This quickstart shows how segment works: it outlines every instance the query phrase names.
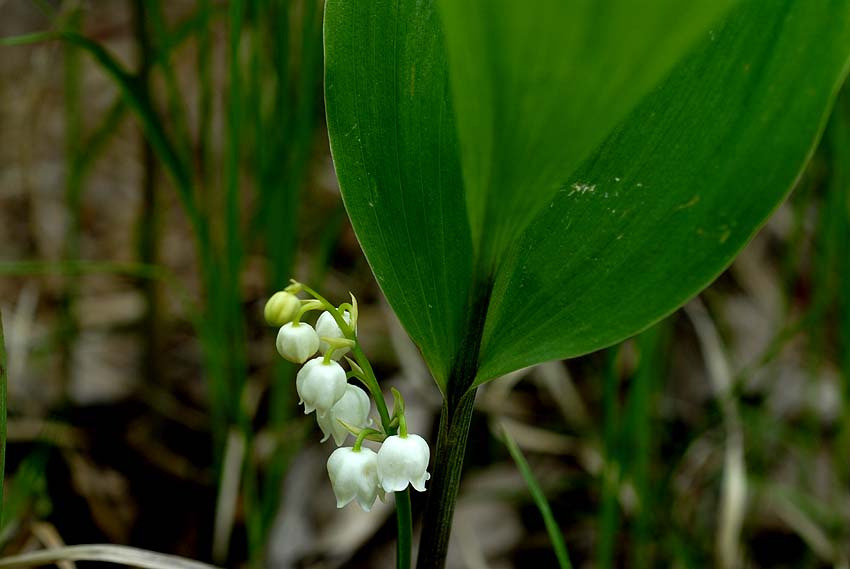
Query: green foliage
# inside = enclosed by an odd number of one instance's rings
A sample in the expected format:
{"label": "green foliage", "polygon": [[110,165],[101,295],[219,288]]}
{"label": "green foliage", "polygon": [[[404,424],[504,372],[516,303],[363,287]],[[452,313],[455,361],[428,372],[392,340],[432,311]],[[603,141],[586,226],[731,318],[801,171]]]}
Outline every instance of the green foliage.
{"label": "green foliage", "polygon": [[[816,7],[799,0],[739,3],[720,18],[726,4],[699,3],[684,16],[678,2],[605,9],[594,4],[545,2],[534,11],[504,3],[439,3],[440,14],[433,2],[329,0],[325,19],[326,103],[332,150],[347,209],[379,284],[445,391],[460,359],[473,357],[476,384],[539,361],[582,355],[628,337],[672,311],[717,276],[785,196],[808,159],[847,66],[850,43],[850,7],[846,0],[834,0]],[[482,326],[474,319],[480,303],[487,317]]]}
{"label": "green foliage", "polygon": [[534,501],[544,521],[560,569],[571,569],[571,565],[566,545],[559,527],[555,519],[545,495],[534,475],[520,448],[510,435],[507,429],[503,428],[502,432],[506,447],[517,466]]}
{"label": "green foliage", "polygon": [[542,0],[531,6],[509,0],[436,1],[444,24],[454,106],[461,151],[465,195],[471,231],[482,270],[495,269],[504,253],[543,207],[547,206],[583,160],[687,51],[706,28],[732,4],[732,0],[702,0],[684,3],[673,0],[655,0],[650,10],[645,3],[628,0],[571,0]]}
{"label": "green foliage", "polygon": [[[226,434],[238,429],[250,445],[253,441],[253,409],[243,404],[248,367],[245,301],[242,280],[246,257],[260,250],[267,255],[268,291],[280,289],[291,277],[297,243],[299,194],[306,178],[317,124],[321,65],[321,3],[315,0],[281,0],[233,1],[225,5],[202,0],[180,21],[171,21],[172,10],[162,1],[135,0],[133,22],[139,59],[133,68],[123,63],[106,45],[86,35],[82,10],[74,10],[75,21],[45,4],[43,12],[50,20],[53,30],[0,39],[0,45],[9,46],[60,40],[69,55],[66,113],[68,118],[69,204],[76,211],[85,191],[85,177],[126,113],[132,114],[146,140],[144,208],[137,228],[140,264],[107,266],[81,261],[75,243],[81,229],[76,222],[69,229],[69,250],[61,266],[46,267],[8,262],[1,270],[11,272],[59,272],[73,277],[91,270],[139,275],[149,310],[146,330],[152,339],[158,336],[156,280],[166,275],[159,265],[159,191],[156,172],[160,168],[168,175],[191,226],[199,266],[202,300],[186,304],[201,342],[209,395],[216,468],[220,468]],[[263,554],[264,539],[277,511],[282,478],[297,445],[292,443],[258,466],[254,452],[247,453],[240,480],[251,560],[258,564]],[[93,62],[118,90],[117,100],[97,128],[88,129],[78,86],[83,63]],[[292,367],[279,365],[270,375],[268,426],[275,434],[293,430]],[[195,97],[175,64],[186,56],[177,52],[189,44],[196,44],[198,93]],[[227,25],[226,61],[216,62],[213,40],[222,24]],[[215,144],[215,102],[221,98],[225,122],[223,144]],[[222,93],[213,80],[213,67],[224,63],[227,81]],[[152,380],[159,381],[154,362],[162,353],[152,348],[147,355]]]}
{"label": "green foliage", "polygon": [[447,67],[437,14],[431,2],[396,2],[383,0],[374,2],[328,1],[325,14],[325,72],[326,106],[331,148],[348,213],[380,286],[428,362],[437,381],[445,386],[453,353],[461,341],[465,309],[473,275],[472,266],[473,248],[467,222],[453,113],[449,101]]}

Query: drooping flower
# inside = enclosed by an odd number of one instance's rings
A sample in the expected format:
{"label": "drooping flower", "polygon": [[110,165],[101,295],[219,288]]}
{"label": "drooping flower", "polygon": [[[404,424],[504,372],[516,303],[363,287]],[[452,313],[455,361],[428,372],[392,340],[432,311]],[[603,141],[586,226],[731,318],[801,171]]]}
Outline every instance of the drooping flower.
{"label": "drooping flower", "polygon": [[425,481],[431,478],[427,470],[430,457],[430,450],[426,441],[421,436],[410,434],[406,436],[396,435],[386,438],[378,452],[377,463],[379,483],[383,489],[388,492],[402,491],[410,484],[418,491],[425,491]]}
{"label": "drooping flower", "polygon": [[308,324],[301,322],[298,323],[290,322],[281,327],[277,336],[276,345],[278,351],[282,357],[294,363],[303,363],[317,352],[319,347],[319,338],[314,328]]}
{"label": "drooping flower", "polygon": [[[343,333],[330,312],[325,311],[318,318],[316,324],[316,331],[320,337],[336,338],[341,339],[345,337]],[[331,357],[335,360],[340,360],[345,354],[349,352],[349,348],[338,348],[333,353]],[[328,343],[324,341],[320,341],[319,349],[324,355],[330,347]],[[351,321],[351,314],[347,311],[343,311],[343,318],[349,325]]]}
{"label": "drooping flower", "polygon": [[361,429],[368,426],[370,409],[370,398],[364,390],[356,386],[348,384],[341,399],[332,406],[327,414],[317,416],[317,422],[324,435],[322,442],[333,436],[336,445],[339,446],[343,444],[349,434],[348,430],[339,422],[340,419],[348,424]]}
{"label": "drooping flower", "polygon": [[328,473],[337,502],[337,507],[341,508],[356,499],[363,510],[368,512],[372,507],[379,492],[379,487],[377,473],[377,454],[370,449],[361,447],[358,451],[351,447],[340,447],[331,454],[327,462]]}
{"label": "drooping flower", "polygon": [[323,357],[317,357],[307,362],[298,373],[296,377],[296,389],[301,400],[305,407],[305,415],[316,410],[319,415],[324,415],[345,395],[347,383],[346,373],[339,363],[332,360],[326,363]]}
{"label": "drooping flower", "polygon": [[285,291],[279,291],[273,295],[267,302],[264,308],[264,316],[267,323],[273,326],[281,326],[289,322],[294,318],[301,306],[301,300],[293,294]]}

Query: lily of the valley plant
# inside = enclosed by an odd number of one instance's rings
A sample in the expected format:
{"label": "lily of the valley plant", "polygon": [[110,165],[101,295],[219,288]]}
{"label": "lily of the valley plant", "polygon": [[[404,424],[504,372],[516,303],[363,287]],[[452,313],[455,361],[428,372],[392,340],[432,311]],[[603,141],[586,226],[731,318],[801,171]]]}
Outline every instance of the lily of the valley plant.
{"label": "lily of the valley plant", "polygon": [[[427,472],[431,449],[422,437],[408,432],[403,398],[397,390],[392,390],[394,405],[392,415],[388,410],[382,390],[369,362],[359,345],[357,335],[358,306],[353,293],[350,302],[335,306],[306,285],[294,281],[289,287],[274,294],[266,303],[265,317],[268,324],[279,327],[276,344],[280,356],[303,367],[297,372],[295,386],[306,414],[315,413],[318,425],[324,435],[323,442],[331,438],[338,448],[328,457],[327,470],[339,508],[356,500],[363,510],[370,511],[379,496],[382,500],[388,492],[394,493],[399,507],[399,531],[409,536],[410,530],[409,485],[422,493],[430,476]],[[378,453],[362,445],[365,439],[381,443]],[[303,320],[309,313],[322,311],[313,326]],[[378,413],[378,422],[369,417],[373,400]],[[353,446],[343,446],[350,436],[354,437]],[[296,296],[303,291],[312,298],[302,299]],[[340,362],[344,359],[349,368],[347,372]],[[365,389],[352,384],[350,380],[360,383]]]}
{"label": "lily of the valley plant", "polygon": [[346,211],[382,291],[424,358],[444,399],[423,521],[417,568],[434,569],[444,564],[477,386],[509,372],[548,360],[580,356],[626,339],[672,312],[716,278],[786,196],[807,163],[850,64],[850,0],[646,0],[538,0],[327,0],[324,19],[326,112],[331,149]]}

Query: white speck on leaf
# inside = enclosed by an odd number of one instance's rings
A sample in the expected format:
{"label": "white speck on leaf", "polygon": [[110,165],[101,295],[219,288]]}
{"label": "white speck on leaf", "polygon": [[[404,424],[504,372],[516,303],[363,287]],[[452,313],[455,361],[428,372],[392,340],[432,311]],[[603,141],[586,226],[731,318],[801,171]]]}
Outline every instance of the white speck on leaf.
{"label": "white speck on leaf", "polygon": [[583,195],[587,193],[593,193],[596,189],[596,184],[591,184],[575,182],[572,186],[572,190],[569,195],[572,195],[576,193]]}

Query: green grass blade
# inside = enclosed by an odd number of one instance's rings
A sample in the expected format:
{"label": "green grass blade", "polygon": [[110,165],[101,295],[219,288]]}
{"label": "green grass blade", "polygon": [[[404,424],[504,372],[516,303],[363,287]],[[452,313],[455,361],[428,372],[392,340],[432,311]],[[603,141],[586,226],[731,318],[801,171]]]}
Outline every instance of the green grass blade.
{"label": "green grass blade", "polygon": [[180,158],[153,107],[152,103],[145,92],[140,86],[136,77],[127,71],[120,62],[101,45],[80,34],[69,32],[60,32],[59,37],[64,41],[80,48],[91,56],[105,73],[113,80],[130,108],[136,115],[145,134],[160,160],[175,182],[179,194],[188,215],[198,234],[202,233],[197,226],[202,223],[195,202],[193,191],[193,175],[191,169]]}
{"label": "green grass blade", "polygon": [[[142,0],[138,9],[141,29],[146,31],[147,41],[139,42],[145,57],[145,65],[150,68],[155,61],[162,73],[165,83],[168,108],[169,120],[174,126],[174,133],[177,143],[177,149],[181,154],[181,160],[190,165],[192,153],[192,143],[189,131],[184,99],[181,95],[176,73],[171,61],[171,54],[174,48],[178,46],[180,42],[170,41],[174,34],[169,31],[161,1]],[[152,35],[147,26],[153,26]],[[153,35],[153,42],[149,37]]]}
{"label": "green grass blade", "polygon": [[822,208],[829,208],[836,219],[836,226],[833,264],[832,268],[837,280],[835,287],[838,320],[837,325],[837,344],[838,362],[842,379],[842,399],[839,431],[837,439],[837,463],[839,467],[839,474],[845,484],[850,483],[850,299],[847,294],[850,289],[850,258],[847,254],[850,243],[850,93],[846,88],[838,100],[825,139],[828,144],[830,171],[828,192],[831,197],[830,203],[824,204]]}
{"label": "green grass blade", "polygon": [[559,527],[553,515],[545,495],[533,474],[524,456],[516,443],[507,430],[503,425],[502,430],[506,447],[517,466],[542,517],[551,541],[560,569],[572,569],[566,545]]}
{"label": "green grass blade", "polygon": [[[81,78],[81,50],[68,43],[63,52],[63,98],[64,146],[65,158],[69,166],[66,170],[64,185],[64,203],[68,213],[68,217],[62,254],[64,260],[79,258],[84,180],[79,166],[82,159],[83,117]],[[59,317],[57,321],[57,336],[60,340],[58,348],[62,381],[67,385],[70,377],[72,352],[78,332],[78,326],[74,311],[74,305],[79,293],[79,280],[74,276],[63,280],[63,286],[59,301]],[[71,33],[77,33],[82,27],[83,13],[78,7],[68,13],[65,28]]]}
{"label": "green grass blade", "polygon": [[213,101],[212,90],[212,69],[211,62],[212,42],[209,22],[211,18],[212,10],[211,0],[199,0],[197,9],[200,25],[197,31],[197,80],[200,87],[197,100],[198,113],[196,126],[197,138],[197,148],[198,174],[201,187],[205,187],[209,176],[209,144]]}
{"label": "green grass blade", "polygon": [[86,175],[117,130],[126,114],[127,106],[124,98],[119,96],[109,108],[101,122],[82,142],[82,150],[78,156],[78,163],[73,166],[82,178]]}
{"label": "green grass blade", "polygon": [[603,419],[602,448],[603,464],[600,483],[600,504],[598,516],[598,537],[596,549],[596,566],[605,569],[612,567],[615,555],[616,536],[620,521],[620,512],[618,498],[618,493],[622,476],[624,458],[622,454],[620,408],[618,397],[620,380],[617,365],[621,347],[617,346],[610,349],[605,353],[605,365],[603,375]]}
{"label": "green grass blade", "polygon": [[628,431],[622,435],[629,438],[627,443],[624,439],[624,451],[629,453],[628,469],[639,502],[632,527],[632,560],[630,565],[638,569],[644,569],[652,566],[653,542],[652,529],[655,518],[654,507],[656,493],[651,483],[651,470],[656,452],[656,434],[653,428],[657,421],[657,399],[667,364],[666,348],[669,328],[665,321],[645,331],[636,340],[640,355],[639,367],[630,383],[627,418]]}
{"label": "green grass blade", "polygon": [[55,31],[38,31],[40,32],[35,32],[0,38],[0,45],[5,47],[30,45],[58,39],[60,39],[60,34]]}

